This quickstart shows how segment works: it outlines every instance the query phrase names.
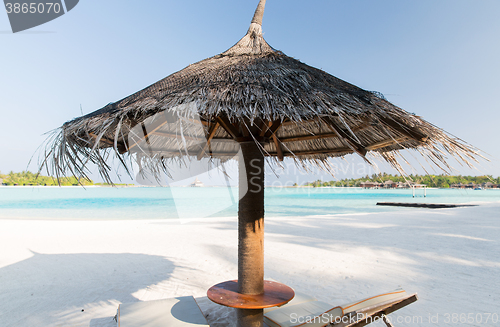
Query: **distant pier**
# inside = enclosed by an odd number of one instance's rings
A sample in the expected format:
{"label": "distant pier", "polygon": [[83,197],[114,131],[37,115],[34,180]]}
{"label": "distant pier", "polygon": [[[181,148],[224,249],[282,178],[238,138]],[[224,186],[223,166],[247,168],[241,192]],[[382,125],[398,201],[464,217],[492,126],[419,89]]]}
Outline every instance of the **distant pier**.
{"label": "distant pier", "polygon": [[464,204],[442,204],[420,203],[407,203],[385,202],[378,202],[377,205],[382,206],[390,206],[405,207],[426,208],[436,209],[445,208],[470,207],[476,206],[478,205]]}

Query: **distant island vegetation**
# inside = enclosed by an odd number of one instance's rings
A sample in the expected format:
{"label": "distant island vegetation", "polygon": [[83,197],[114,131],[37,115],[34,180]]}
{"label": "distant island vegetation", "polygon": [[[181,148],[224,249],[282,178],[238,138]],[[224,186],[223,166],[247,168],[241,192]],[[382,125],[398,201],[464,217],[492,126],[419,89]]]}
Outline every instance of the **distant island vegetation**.
{"label": "distant island vegetation", "polygon": [[[83,179],[78,180],[75,176],[69,177],[63,177],[59,178],[59,183],[56,178],[40,175],[38,175],[29,171],[24,171],[16,173],[11,171],[9,174],[0,174],[0,185],[9,186],[78,186],[108,186],[111,184],[103,183],[95,183],[91,180]],[[126,186],[130,184],[113,184],[119,186]]]}
{"label": "distant island vegetation", "polygon": [[445,175],[408,175],[410,176],[393,175],[384,173],[353,179],[344,179],[336,181],[324,181],[318,180],[305,184],[305,186],[314,187],[362,187],[366,183],[385,183],[389,181],[396,183],[405,183],[409,182],[417,184],[422,184],[428,187],[445,188],[455,187],[461,185],[472,185],[476,186],[481,185],[496,185],[500,184],[500,177],[495,178],[491,175],[477,176],[465,176],[459,175],[455,176]]}
{"label": "distant island vegetation", "polygon": [[[428,187],[445,188],[465,186],[483,186],[500,188],[500,177],[495,178],[491,175],[477,176],[465,176],[459,175],[455,176],[445,175],[410,175],[405,177],[400,175],[395,175],[384,173],[358,178],[347,178],[335,181],[325,181],[317,180],[313,182],[306,183],[302,186],[315,187],[362,187],[368,183],[378,183],[383,184],[390,181],[395,184],[400,183],[412,183],[424,185]],[[9,186],[76,186],[80,185],[85,186],[110,186],[110,184],[104,183],[94,183],[92,180],[80,179],[80,181],[75,177],[60,177],[59,181],[55,178],[36,174],[29,171],[24,171],[20,172],[11,172],[8,174],[0,174],[0,185]],[[117,186],[136,186],[133,184],[113,184]]]}

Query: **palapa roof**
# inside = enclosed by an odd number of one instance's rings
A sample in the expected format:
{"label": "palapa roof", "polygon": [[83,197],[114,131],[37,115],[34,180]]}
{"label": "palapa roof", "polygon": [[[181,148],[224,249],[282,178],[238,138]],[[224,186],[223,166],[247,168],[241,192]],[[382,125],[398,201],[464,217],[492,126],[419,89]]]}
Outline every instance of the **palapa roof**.
{"label": "palapa roof", "polygon": [[69,170],[72,174],[85,175],[85,166],[89,160],[97,165],[107,181],[110,168],[106,163],[107,156],[114,153],[126,167],[127,156],[144,164],[165,168],[170,159],[210,157],[224,161],[234,157],[239,148],[238,142],[255,141],[262,145],[262,150],[266,156],[280,160],[290,156],[298,162],[311,161],[322,166],[328,158],[357,153],[366,159],[367,151],[383,158],[397,168],[396,151],[403,149],[415,149],[442,169],[448,169],[446,154],[450,154],[468,164],[478,155],[476,149],[423,119],[392,104],[379,93],[367,91],[335,77],[326,72],[303,63],[271,47],[263,38],[262,27],[265,0],[261,0],[247,33],[239,42],[223,53],[190,65],[138,92],[89,114],[65,123],[49,141],[43,164],[59,176]]}

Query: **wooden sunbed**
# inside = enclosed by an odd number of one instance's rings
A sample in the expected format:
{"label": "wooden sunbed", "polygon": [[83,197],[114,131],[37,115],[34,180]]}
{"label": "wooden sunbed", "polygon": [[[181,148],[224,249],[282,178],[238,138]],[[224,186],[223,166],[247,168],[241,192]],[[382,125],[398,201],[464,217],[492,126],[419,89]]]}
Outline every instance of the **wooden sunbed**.
{"label": "wooden sunbed", "polygon": [[399,289],[392,292],[385,293],[355,302],[339,306],[332,306],[327,303],[319,301],[309,296],[296,292],[296,299],[285,305],[278,308],[274,308],[265,310],[265,323],[271,327],[291,327],[295,326],[314,327],[323,327],[327,326],[338,327],[361,327],[376,321],[382,321],[389,327],[393,327],[393,325],[387,317],[391,313],[404,307],[418,300],[417,294],[408,295],[404,290]]}

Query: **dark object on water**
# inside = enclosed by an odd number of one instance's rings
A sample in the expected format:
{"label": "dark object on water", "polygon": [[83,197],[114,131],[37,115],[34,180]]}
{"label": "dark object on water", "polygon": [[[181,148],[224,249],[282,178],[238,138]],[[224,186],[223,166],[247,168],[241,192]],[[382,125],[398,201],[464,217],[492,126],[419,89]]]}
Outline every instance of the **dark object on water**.
{"label": "dark object on water", "polygon": [[405,203],[383,202],[378,202],[377,205],[384,206],[392,206],[405,207],[426,208],[436,209],[445,208],[467,207],[477,206],[478,205],[462,204],[441,204],[419,203]]}

